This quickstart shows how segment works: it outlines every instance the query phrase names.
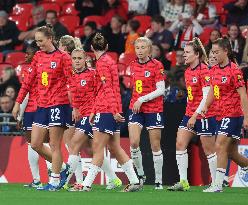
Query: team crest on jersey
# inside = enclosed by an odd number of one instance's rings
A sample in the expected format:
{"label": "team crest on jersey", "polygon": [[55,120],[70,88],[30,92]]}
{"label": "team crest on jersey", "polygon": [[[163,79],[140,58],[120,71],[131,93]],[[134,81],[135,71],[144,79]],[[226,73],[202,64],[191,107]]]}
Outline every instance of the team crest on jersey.
{"label": "team crest on jersey", "polygon": [[223,76],[222,77],[221,82],[224,83],[228,82],[227,81],[227,77]]}
{"label": "team crest on jersey", "polygon": [[28,69],[29,72],[32,72],[32,68],[30,66]]}
{"label": "team crest on jersey", "polygon": [[164,75],[165,74],[164,69],[160,69],[161,74]]}
{"label": "team crest on jersey", "polygon": [[51,62],[51,68],[54,69],[57,67],[57,63],[55,62]]}
{"label": "team crest on jersey", "polygon": [[81,80],[81,86],[85,86],[86,84],[86,80]]}
{"label": "team crest on jersey", "polygon": [[193,77],[192,81],[193,83],[197,83],[197,77]]}
{"label": "team crest on jersey", "polygon": [[205,77],[206,82],[209,82],[211,78],[208,76]]}
{"label": "team crest on jersey", "polygon": [[149,71],[145,71],[145,77],[150,77],[150,72]]}

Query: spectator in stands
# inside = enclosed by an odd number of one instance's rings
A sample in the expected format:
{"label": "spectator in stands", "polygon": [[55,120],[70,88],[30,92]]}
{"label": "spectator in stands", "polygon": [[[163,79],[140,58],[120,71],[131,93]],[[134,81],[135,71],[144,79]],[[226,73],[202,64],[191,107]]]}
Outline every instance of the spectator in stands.
{"label": "spectator in stands", "polygon": [[16,76],[14,68],[10,67],[8,67],[4,69],[1,77],[0,78],[0,95],[3,95],[5,91],[8,86],[12,86],[16,88],[14,89],[17,91],[19,91],[20,87],[20,84],[17,76]]}
{"label": "spectator in stands", "polygon": [[148,5],[149,0],[128,0],[128,13],[130,16],[137,15],[145,15],[147,11]]}
{"label": "spectator in stands", "polygon": [[6,87],[8,88],[5,89],[4,95],[6,95],[10,97],[14,102],[17,96],[16,88],[14,86],[10,85]]}
{"label": "spectator in stands", "polygon": [[79,16],[82,24],[84,18],[88,16],[95,15],[100,15],[101,10],[100,9],[99,5],[97,3],[99,2],[96,0],[76,0],[75,4],[75,8],[78,12],[79,10]]}
{"label": "spectator in stands", "polygon": [[1,0],[0,3],[0,10],[3,10],[7,12],[8,13],[10,13],[12,9],[15,5],[16,4],[16,0]]}
{"label": "spectator in stands", "polygon": [[128,6],[128,4],[126,0],[103,0],[102,7],[102,14],[103,18],[102,24],[105,26],[110,22],[113,16],[118,15],[122,17],[123,19],[127,20]]}
{"label": "spectator in stands", "polygon": [[91,42],[96,32],[97,28],[97,27],[96,23],[92,21],[92,22],[91,21],[87,22],[84,26],[84,35],[85,36],[81,37],[81,41],[83,45],[83,50],[86,52],[90,52],[91,50]]}
{"label": "spectator in stands", "polygon": [[125,48],[125,42],[124,35],[122,32],[122,27],[124,23],[124,21],[122,17],[118,15],[114,15],[116,16],[113,16],[109,25],[103,28],[103,33],[108,42],[108,50],[120,54],[124,52]]}
{"label": "spectator in stands", "polygon": [[191,15],[193,10],[190,4],[186,3],[186,0],[172,0],[166,4],[165,3],[165,7],[162,9],[161,14],[165,19],[166,22],[174,23],[177,19],[178,20],[180,14],[184,13],[188,13],[186,14]]}
{"label": "spectator in stands", "polygon": [[46,22],[47,24],[51,24],[53,27],[54,33],[55,31],[55,36],[56,40],[59,40],[62,36],[67,35],[69,35],[69,33],[66,27],[58,21],[58,19],[57,12],[53,10],[47,10],[46,13]]}
{"label": "spectator in stands", "polygon": [[18,37],[20,41],[24,41],[24,44],[31,44],[34,39],[34,36],[37,28],[45,25],[46,24],[45,17],[45,11],[43,7],[41,6],[37,6],[32,9],[32,26],[28,28],[28,31],[24,31],[20,33],[19,37]]}
{"label": "spectator in stands", "polygon": [[[14,102],[9,96],[5,95],[1,97],[0,98],[0,109],[1,109],[0,113],[3,114],[11,114],[8,116],[1,116],[0,118],[0,122],[4,123],[15,122],[16,122],[14,118],[11,113],[14,103]],[[0,128],[0,131],[5,133],[12,132],[16,131],[16,126],[14,125],[11,126],[7,124],[2,124]]]}
{"label": "spectator in stands", "polygon": [[227,17],[226,21],[227,25],[232,24],[236,24],[239,26],[243,26],[248,25],[248,0],[236,0],[236,1],[228,3],[224,5],[224,9],[228,11]]}
{"label": "spectator in stands", "polygon": [[176,51],[176,66],[172,69],[177,70],[185,70],[187,66],[185,64],[185,60],[183,56],[184,54],[184,50],[182,48],[178,48]]}
{"label": "spectator in stands", "polygon": [[208,43],[205,48],[207,55],[208,56],[210,51],[212,48],[212,43],[222,36],[220,30],[218,29],[213,29],[210,34],[209,42]]}
{"label": "spectator in stands", "polygon": [[245,45],[245,38],[243,37],[239,27],[238,28],[237,24],[232,24],[228,26],[228,35],[231,47],[232,47],[232,50],[235,55],[237,62],[240,64],[242,60],[244,47]]}
{"label": "spectator in stands", "polygon": [[157,43],[154,43],[153,41],[152,48],[152,55],[151,53],[152,58],[154,58],[158,60],[163,64],[164,68],[166,71],[170,70],[171,62],[167,60],[165,56],[165,52],[161,44]]}
{"label": "spectator in stands", "polygon": [[171,31],[176,34],[176,43],[175,41],[176,48],[184,48],[186,44],[190,41],[195,37],[200,35],[203,31],[203,29],[202,27],[194,17],[189,15],[188,13],[182,13],[176,21],[171,25],[170,30]]}
{"label": "spectator in stands", "polygon": [[11,51],[15,49],[14,48],[19,42],[18,37],[20,32],[15,23],[14,21],[8,20],[8,15],[6,12],[6,11],[1,10],[0,13],[0,52],[2,52],[5,54],[6,54]]}
{"label": "spectator in stands", "polygon": [[128,33],[127,38],[125,44],[125,53],[130,53],[135,54],[135,52],[134,43],[137,38],[139,38],[140,35],[137,32],[137,31],[140,26],[140,25],[139,21],[131,19],[131,20],[128,21],[126,31]]}
{"label": "spectator in stands", "polygon": [[193,11],[193,15],[202,26],[206,26],[206,25],[215,27],[214,26],[218,23],[217,12],[216,14],[216,9],[215,5],[208,2],[208,0],[196,0],[196,6],[195,6]]}
{"label": "spectator in stands", "polygon": [[174,42],[174,38],[172,32],[164,28],[165,22],[165,20],[163,16],[154,16],[151,21],[151,28],[146,34],[147,37],[151,39],[154,43],[159,44],[161,44],[165,51],[166,52],[172,49]]}

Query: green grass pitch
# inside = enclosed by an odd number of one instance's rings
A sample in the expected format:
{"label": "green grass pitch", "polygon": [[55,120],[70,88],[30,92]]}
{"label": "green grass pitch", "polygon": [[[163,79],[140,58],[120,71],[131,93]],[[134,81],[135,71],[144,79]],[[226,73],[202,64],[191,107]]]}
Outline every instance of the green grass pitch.
{"label": "green grass pitch", "polygon": [[0,204],[3,205],[65,205],[135,205],[161,205],[159,204],[167,205],[171,204],[172,205],[223,205],[248,205],[248,188],[226,188],[223,193],[202,193],[203,187],[191,187],[190,191],[186,192],[170,192],[163,190],[154,190],[152,186],[145,186],[143,191],[135,193],[127,193],[119,192],[122,190],[111,191],[107,191],[104,186],[94,186],[92,192],[74,192],[74,193],[63,190],[56,192],[49,192],[37,191],[33,189],[24,188],[22,184],[0,184]]}

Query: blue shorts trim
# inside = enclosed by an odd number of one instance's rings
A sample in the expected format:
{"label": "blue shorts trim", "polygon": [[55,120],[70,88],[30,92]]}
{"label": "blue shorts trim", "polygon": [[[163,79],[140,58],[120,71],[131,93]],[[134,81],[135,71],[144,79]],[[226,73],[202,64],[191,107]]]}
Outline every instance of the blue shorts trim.
{"label": "blue shorts trim", "polygon": [[92,127],[89,122],[89,117],[83,117],[77,122],[76,122],[75,126],[76,130],[77,130],[87,135],[91,138],[93,138],[93,134]]}
{"label": "blue shorts trim", "polygon": [[197,119],[195,124],[194,128],[189,128],[188,129],[187,124],[190,118],[189,116],[184,116],[182,121],[180,125],[179,124],[179,129],[183,129],[193,133],[193,134],[201,136],[215,136],[216,134],[216,121],[215,117],[206,118],[202,119]]}
{"label": "blue shorts trim", "polygon": [[219,121],[217,121],[217,125],[216,132],[217,135],[224,135],[228,137],[230,137],[234,139],[240,140],[241,132],[242,132],[243,120],[244,119],[242,115],[241,117],[228,117],[224,118]]}
{"label": "blue shorts trim", "polygon": [[26,131],[31,131],[32,129],[32,125],[34,121],[35,115],[36,112],[24,112],[23,126],[23,130]]}
{"label": "blue shorts trim", "polygon": [[103,132],[112,135],[117,132],[118,133],[120,129],[120,125],[115,120],[112,113],[97,113],[95,116],[94,123],[92,129],[94,131]]}
{"label": "blue shorts trim", "polygon": [[70,123],[71,114],[70,106],[66,104],[67,105],[59,105],[46,108],[39,107],[36,112],[35,115],[33,125],[43,128],[49,129],[47,128],[57,126],[65,127],[69,127]]}
{"label": "blue shorts trim", "polygon": [[164,119],[162,111],[161,113],[133,113],[132,110],[129,110],[129,120],[128,124],[129,126],[133,124],[135,124],[143,128],[143,126],[145,126],[147,130],[156,129],[160,129],[164,128]]}

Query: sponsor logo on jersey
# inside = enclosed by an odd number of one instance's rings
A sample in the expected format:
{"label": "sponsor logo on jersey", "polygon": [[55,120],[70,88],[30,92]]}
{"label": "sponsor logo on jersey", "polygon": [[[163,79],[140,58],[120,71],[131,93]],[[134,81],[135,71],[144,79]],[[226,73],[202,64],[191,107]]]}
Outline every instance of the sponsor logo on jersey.
{"label": "sponsor logo on jersey", "polygon": [[197,77],[193,77],[192,81],[193,83],[197,83]]}
{"label": "sponsor logo on jersey", "polygon": [[28,69],[29,72],[32,72],[32,68],[30,66]]}
{"label": "sponsor logo on jersey", "polygon": [[150,77],[150,72],[149,71],[145,71],[145,77]]}
{"label": "sponsor logo on jersey", "polygon": [[209,82],[211,78],[208,76],[205,77],[206,82]]}
{"label": "sponsor logo on jersey", "polygon": [[164,75],[165,74],[164,69],[160,69],[161,74]]}
{"label": "sponsor logo on jersey", "polygon": [[237,76],[239,82],[240,81],[242,80],[242,76],[240,75]]}
{"label": "sponsor logo on jersey", "polygon": [[51,68],[54,69],[57,67],[57,63],[55,62],[51,62]]}
{"label": "sponsor logo on jersey", "polygon": [[81,86],[85,86],[86,84],[86,80],[81,80]]}
{"label": "sponsor logo on jersey", "polygon": [[227,77],[223,76],[222,77],[221,82],[224,83],[228,82],[227,81]]}

